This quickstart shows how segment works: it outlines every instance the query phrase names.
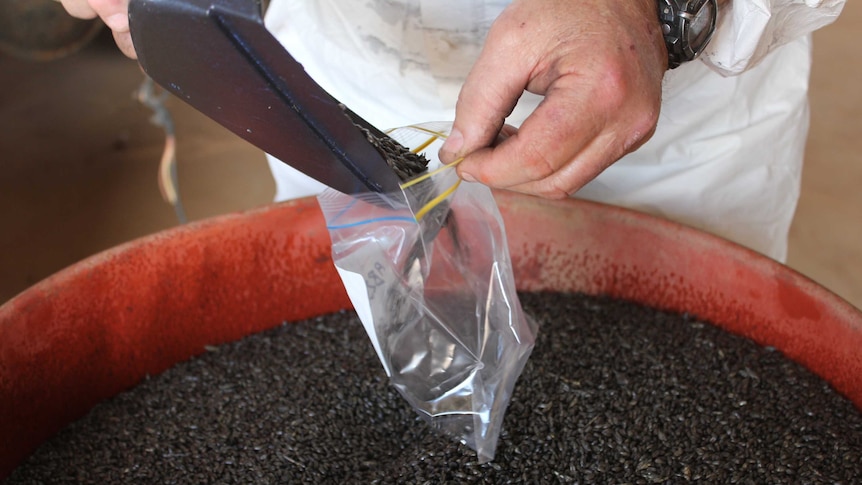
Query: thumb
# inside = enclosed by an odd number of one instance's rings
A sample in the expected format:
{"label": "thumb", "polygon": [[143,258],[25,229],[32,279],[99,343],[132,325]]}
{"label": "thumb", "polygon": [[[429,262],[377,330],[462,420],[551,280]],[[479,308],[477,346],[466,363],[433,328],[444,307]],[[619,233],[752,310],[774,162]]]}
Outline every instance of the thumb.
{"label": "thumb", "polygon": [[530,69],[523,64],[527,61],[511,54],[516,50],[508,46],[509,42],[495,42],[492,29],[485,46],[462,86],[456,106],[456,112],[452,130],[439,152],[440,159],[445,163],[450,163],[477,150],[491,145],[503,126],[505,118],[510,114],[527,85]]}

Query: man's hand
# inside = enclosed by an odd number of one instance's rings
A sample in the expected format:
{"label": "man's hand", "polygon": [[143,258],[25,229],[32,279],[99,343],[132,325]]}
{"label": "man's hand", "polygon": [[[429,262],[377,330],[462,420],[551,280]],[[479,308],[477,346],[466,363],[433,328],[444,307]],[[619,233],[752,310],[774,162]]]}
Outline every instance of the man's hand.
{"label": "man's hand", "polygon": [[136,59],[136,55],[129,30],[128,15],[128,0],[60,0],[67,12],[72,16],[83,19],[91,19],[97,16],[112,30],[115,41],[122,52],[131,59]]}
{"label": "man's hand", "polygon": [[[636,149],[653,135],[660,110],[662,78],[667,67],[667,55],[658,20],[655,0],[515,0],[492,25],[482,53],[468,76],[459,96],[453,130],[439,154],[446,163],[465,156],[458,169],[462,177],[492,186],[553,198],[563,198],[573,193],[624,155]],[[503,125],[524,89],[546,97],[518,130]]]}

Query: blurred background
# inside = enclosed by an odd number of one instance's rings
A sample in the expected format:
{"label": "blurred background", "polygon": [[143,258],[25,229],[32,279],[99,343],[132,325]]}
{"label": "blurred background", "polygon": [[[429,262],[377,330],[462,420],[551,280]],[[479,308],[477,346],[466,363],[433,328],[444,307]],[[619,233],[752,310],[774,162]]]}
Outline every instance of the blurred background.
{"label": "blurred background", "polygon": [[[123,57],[114,45],[110,33],[97,23],[68,21],[60,7],[59,14],[41,13],[42,17],[21,22],[19,12],[43,1],[59,6],[51,0],[6,0],[0,11],[0,237],[0,304],[60,269],[110,247],[178,224],[173,207],[161,198],[158,183],[158,168],[164,146],[164,131],[150,122],[152,112],[135,97],[144,76],[136,62]],[[837,22],[815,34],[811,98],[812,120],[802,184],[802,194],[791,231],[789,265],[862,309],[862,126],[862,90],[858,79],[862,79],[862,4],[850,1]],[[189,221],[268,204],[275,190],[262,153],[177,100],[168,97],[165,103],[173,115],[176,130],[179,192]],[[47,26],[42,33],[31,28],[36,24]]]}

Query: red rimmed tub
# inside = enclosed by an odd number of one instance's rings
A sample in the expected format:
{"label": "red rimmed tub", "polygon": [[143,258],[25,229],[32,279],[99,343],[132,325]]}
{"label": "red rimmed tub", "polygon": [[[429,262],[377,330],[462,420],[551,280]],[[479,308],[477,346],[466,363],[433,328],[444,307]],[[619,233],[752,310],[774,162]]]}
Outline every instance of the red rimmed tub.
{"label": "red rimmed tub", "polygon": [[[349,307],[349,302],[331,262],[328,235],[315,200],[310,198],[220,217],[166,231],[119,246],[74,265],[37,284],[0,307],[0,480],[50,435],[87,412],[95,403],[135,385],[144,375],[157,373],[204,350],[204,346],[227,342],[277,325],[286,320],[299,320]],[[505,220],[519,290],[579,291],[628,299],[663,309],[691,313],[766,345],[774,346],[819,374],[862,409],[862,313],[822,287],[786,267],[736,245],[691,229],[632,211],[577,200],[549,201],[507,193],[496,193]]]}

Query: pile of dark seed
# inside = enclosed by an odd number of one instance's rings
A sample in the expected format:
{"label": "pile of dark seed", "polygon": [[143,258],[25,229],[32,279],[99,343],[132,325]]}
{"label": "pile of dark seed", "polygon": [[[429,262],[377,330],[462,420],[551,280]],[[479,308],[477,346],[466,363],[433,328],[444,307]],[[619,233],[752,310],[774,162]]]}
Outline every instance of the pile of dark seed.
{"label": "pile of dark seed", "polygon": [[771,349],[764,348],[687,317],[662,313],[629,303],[574,295],[523,294],[524,307],[541,323],[538,343],[515,389],[494,462],[479,466],[471,450],[430,430],[390,387],[363,329],[352,313],[337,314],[278,328],[211,351],[102,404],[47,442],[9,478],[8,483],[298,483],[478,483],[654,483],[698,480],[710,483],[851,483],[862,478],[862,414],[818,378]]}

